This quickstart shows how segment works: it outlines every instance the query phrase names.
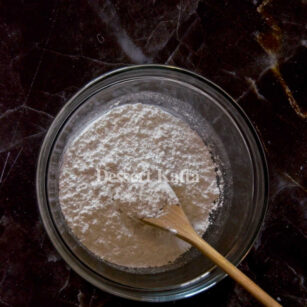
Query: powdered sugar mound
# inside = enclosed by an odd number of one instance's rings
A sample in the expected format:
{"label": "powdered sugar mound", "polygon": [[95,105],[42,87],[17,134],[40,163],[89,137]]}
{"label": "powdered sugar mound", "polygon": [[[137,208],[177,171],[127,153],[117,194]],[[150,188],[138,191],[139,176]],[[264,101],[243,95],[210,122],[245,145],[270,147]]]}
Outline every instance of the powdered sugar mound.
{"label": "powdered sugar mound", "polygon": [[188,249],[189,245],[171,234],[139,222],[137,218],[156,217],[164,213],[164,207],[180,203],[196,231],[202,236],[209,224],[209,215],[216,207],[219,191],[216,178],[215,165],[207,148],[199,136],[184,122],[159,108],[138,103],[117,107],[106,113],[85,128],[69,145],[64,154],[60,177],[59,195],[62,211],[69,226],[80,242],[95,254],[108,261],[128,267],[158,267],[173,261]]}
{"label": "powdered sugar mound", "polygon": [[121,207],[121,211],[132,217],[139,218],[149,218],[158,217],[166,213],[167,213],[167,207],[173,205],[179,204],[179,201],[176,195],[167,182],[154,181],[152,182],[148,182],[135,184],[131,184],[127,188],[127,193],[121,197],[121,204],[125,205]]}

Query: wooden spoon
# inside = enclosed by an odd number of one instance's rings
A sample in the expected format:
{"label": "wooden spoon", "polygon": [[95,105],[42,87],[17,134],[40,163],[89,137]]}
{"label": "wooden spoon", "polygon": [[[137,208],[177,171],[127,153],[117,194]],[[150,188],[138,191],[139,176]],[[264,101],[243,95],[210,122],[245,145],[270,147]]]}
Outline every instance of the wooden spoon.
{"label": "wooden spoon", "polygon": [[180,205],[173,205],[168,208],[167,213],[156,218],[145,218],[141,220],[148,224],[170,231],[178,237],[189,243],[197,248],[206,256],[223,270],[256,298],[261,303],[266,306],[282,306],[270,296],[241,271],[218,252],[195,232],[183,210]]}

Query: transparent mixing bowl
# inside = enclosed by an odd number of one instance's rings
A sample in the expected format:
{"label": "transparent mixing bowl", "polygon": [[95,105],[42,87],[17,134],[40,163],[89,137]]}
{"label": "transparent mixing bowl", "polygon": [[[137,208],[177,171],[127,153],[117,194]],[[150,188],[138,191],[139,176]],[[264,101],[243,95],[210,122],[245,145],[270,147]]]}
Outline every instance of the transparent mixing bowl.
{"label": "transparent mixing bowl", "polygon": [[122,297],[145,301],[169,301],[191,296],[212,287],[226,275],[210,261],[193,248],[172,264],[158,269],[127,269],[101,260],[91,253],[79,243],[69,230],[62,215],[58,198],[59,172],[65,147],[88,123],[115,106],[139,102],[158,106],[186,121],[202,138],[211,149],[212,155],[222,173],[219,179],[223,181],[223,205],[211,216],[212,224],[204,235],[205,239],[237,266],[250,249],[262,223],[266,207],[268,186],[266,162],[261,144],[256,133],[247,117],[238,105],[222,90],[213,83],[194,73],[174,67],[159,65],[142,65],[122,68],[100,76],[88,84],[69,100],[52,123],[43,143],[39,157],[36,180],[39,209],[47,232],[56,249],[68,264],[80,275],[98,288]]}

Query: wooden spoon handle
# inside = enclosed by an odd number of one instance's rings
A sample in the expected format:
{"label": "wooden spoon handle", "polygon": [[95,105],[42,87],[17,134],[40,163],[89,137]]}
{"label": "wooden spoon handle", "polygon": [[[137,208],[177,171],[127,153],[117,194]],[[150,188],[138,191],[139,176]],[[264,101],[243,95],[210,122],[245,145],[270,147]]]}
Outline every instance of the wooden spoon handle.
{"label": "wooden spoon handle", "polygon": [[249,278],[235,266],[224,257],[210,245],[201,238],[195,231],[189,222],[185,214],[180,205],[177,206],[171,206],[166,214],[156,218],[147,218],[142,220],[143,222],[169,231],[173,230],[172,232],[178,237],[188,242],[199,249],[200,251],[217,265],[249,292],[259,301],[266,306],[273,307],[282,306],[270,296]]}
{"label": "wooden spoon handle", "polygon": [[210,245],[202,239],[195,233],[195,235],[190,237],[190,243],[196,247],[206,256],[216,264],[243,287],[259,301],[264,305],[272,307],[278,306],[280,307],[281,305],[269,295],[248,277],[235,266],[224,257]]}

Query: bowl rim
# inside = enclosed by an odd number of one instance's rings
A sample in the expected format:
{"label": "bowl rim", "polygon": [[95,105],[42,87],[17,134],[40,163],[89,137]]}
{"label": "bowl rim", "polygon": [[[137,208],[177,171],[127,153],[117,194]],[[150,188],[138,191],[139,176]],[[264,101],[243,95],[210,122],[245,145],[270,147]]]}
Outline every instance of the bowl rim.
{"label": "bowl rim", "polygon": [[138,301],[157,302],[164,302],[182,299],[192,296],[209,289],[226,277],[227,273],[220,272],[208,286],[199,282],[195,285],[186,289],[181,288],[158,291],[152,291],[134,288],[119,284],[115,282],[106,280],[103,284],[98,280],[94,278],[92,269],[88,267],[68,248],[59,242],[59,239],[63,241],[53,222],[46,195],[46,175],[49,163],[50,153],[63,121],[62,117],[66,114],[68,108],[73,107],[73,102],[88,89],[98,82],[125,72],[152,69],[172,71],[176,73],[185,74],[200,81],[219,93],[236,109],[248,127],[257,147],[261,162],[264,180],[263,202],[262,211],[259,215],[259,221],[254,231],[238,259],[232,263],[237,266],[243,261],[251,249],[260,231],[267,210],[269,190],[269,175],[267,161],[261,140],[253,124],[239,104],[226,92],[219,86],[213,82],[202,76],[186,69],[168,65],[158,64],[143,64],[139,65],[132,65],[118,68],[100,75],[89,82],[73,95],[64,105],[56,116],[48,129],[41,146],[36,168],[36,194],[40,215],[45,229],[53,245],[64,260],[78,275],[100,289],[121,297]]}

